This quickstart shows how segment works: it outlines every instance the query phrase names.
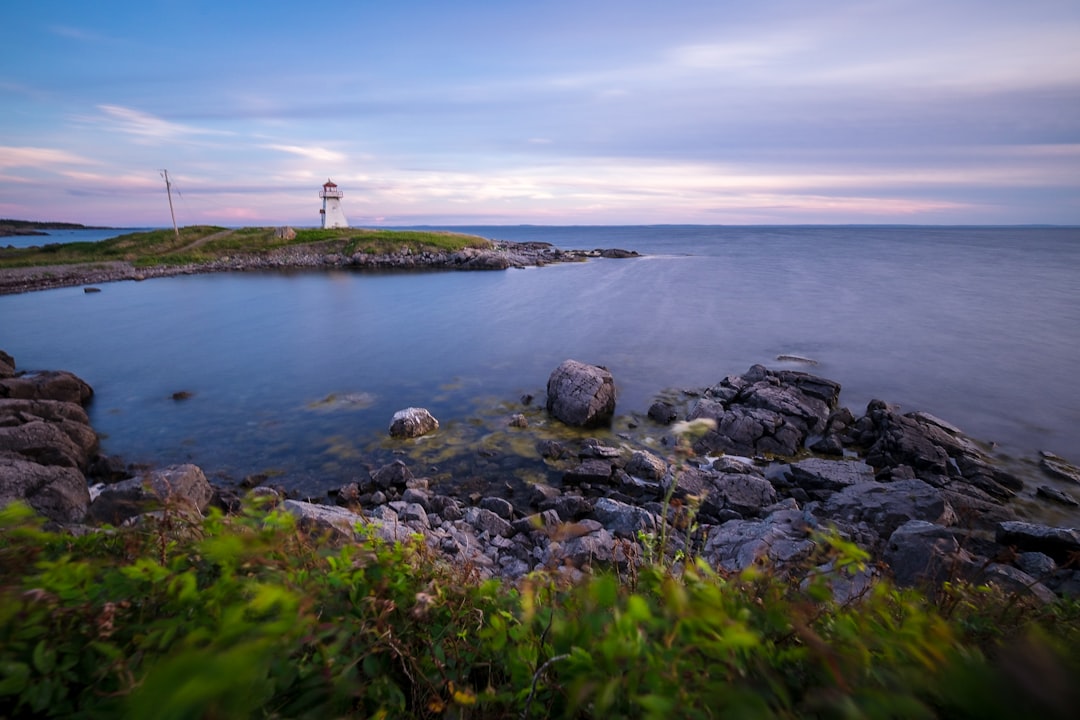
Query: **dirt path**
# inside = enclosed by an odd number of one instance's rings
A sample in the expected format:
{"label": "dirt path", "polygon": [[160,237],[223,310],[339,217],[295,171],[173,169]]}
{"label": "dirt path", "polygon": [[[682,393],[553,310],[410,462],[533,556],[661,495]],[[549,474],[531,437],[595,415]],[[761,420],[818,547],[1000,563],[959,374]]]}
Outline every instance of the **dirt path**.
{"label": "dirt path", "polygon": [[227,229],[198,239],[193,242],[169,252],[174,253],[179,253],[186,252],[201,246],[209,242],[226,237],[234,232],[232,229]]}

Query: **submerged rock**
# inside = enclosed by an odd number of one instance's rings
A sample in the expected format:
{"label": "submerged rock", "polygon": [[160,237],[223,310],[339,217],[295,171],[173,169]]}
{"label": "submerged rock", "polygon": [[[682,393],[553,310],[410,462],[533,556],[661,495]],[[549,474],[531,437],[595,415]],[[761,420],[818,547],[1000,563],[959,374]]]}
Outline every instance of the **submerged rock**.
{"label": "submerged rock", "polygon": [[411,407],[395,412],[389,427],[389,434],[394,437],[405,438],[416,438],[435,431],[439,428],[439,423],[427,409]]}

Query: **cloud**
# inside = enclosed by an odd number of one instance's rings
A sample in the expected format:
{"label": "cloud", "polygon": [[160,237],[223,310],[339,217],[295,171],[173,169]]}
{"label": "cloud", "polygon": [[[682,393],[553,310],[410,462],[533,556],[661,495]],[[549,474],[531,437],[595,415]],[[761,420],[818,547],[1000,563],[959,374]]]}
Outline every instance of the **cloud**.
{"label": "cloud", "polygon": [[80,164],[80,165],[97,164],[94,160],[63,150],[51,148],[0,146],[0,168],[19,167],[29,167],[36,168],[49,167],[57,165]]}
{"label": "cloud", "polygon": [[321,147],[313,146],[305,146],[274,144],[267,144],[260,147],[300,156],[312,160],[323,162],[345,162],[348,157],[340,152]]}
{"label": "cloud", "polygon": [[96,106],[104,115],[104,121],[112,124],[112,129],[147,140],[167,140],[196,135],[232,135],[228,132],[208,129],[171,122],[148,113],[138,110],[121,106],[104,104]]}

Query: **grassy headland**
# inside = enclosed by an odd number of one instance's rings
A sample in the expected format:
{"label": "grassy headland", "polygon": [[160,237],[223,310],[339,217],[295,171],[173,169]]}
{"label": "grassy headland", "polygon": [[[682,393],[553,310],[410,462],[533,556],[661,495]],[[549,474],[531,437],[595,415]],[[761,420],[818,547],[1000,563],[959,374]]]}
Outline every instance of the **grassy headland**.
{"label": "grassy headland", "polygon": [[297,229],[294,237],[279,236],[273,227],[250,227],[234,229],[200,225],[181,228],[179,235],[168,229],[132,233],[101,241],[50,244],[37,247],[0,249],[0,269],[61,265],[88,264],[121,261],[136,267],[175,266],[206,263],[238,255],[258,257],[286,248],[300,246],[322,254],[334,253],[349,255],[360,252],[377,255],[400,252],[406,247],[410,253],[453,252],[467,248],[488,248],[491,242],[479,237],[446,232],[360,229]]}

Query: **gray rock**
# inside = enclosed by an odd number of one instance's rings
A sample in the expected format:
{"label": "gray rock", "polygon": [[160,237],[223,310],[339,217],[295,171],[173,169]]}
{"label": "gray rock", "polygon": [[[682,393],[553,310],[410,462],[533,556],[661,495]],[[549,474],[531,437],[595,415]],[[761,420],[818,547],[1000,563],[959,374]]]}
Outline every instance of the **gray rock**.
{"label": "gray rock", "polygon": [[1013,546],[1022,551],[1031,551],[1042,552],[1060,563],[1066,563],[1072,553],[1080,552],[1080,530],[1071,528],[1052,527],[1019,521],[1000,522],[996,535],[997,542],[1003,545]]}
{"label": "gray rock", "polygon": [[864,523],[883,538],[888,538],[901,526],[913,520],[920,520],[944,526],[952,525],[957,520],[953,510],[940,491],[919,479],[895,481],[891,483],[865,482],[850,486],[832,495],[817,508],[823,520],[839,519],[852,524]]}
{"label": "gray rock", "polygon": [[663,402],[656,402],[651,405],[647,413],[648,417],[654,421],[662,425],[669,425],[677,419],[677,412],[673,406]]}
{"label": "gray rock", "polygon": [[343,508],[328,506],[293,500],[285,500],[282,504],[282,508],[297,518],[297,525],[303,532],[314,535],[338,544],[355,541],[357,537],[356,529],[358,525],[364,525],[368,522],[364,517]]}
{"label": "gray rock", "polygon": [[0,508],[16,501],[23,501],[44,517],[63,524],[77,523],[82,521],[90,504],[90,494],[85,477],[77,470],[69,466],[51,465],[42,465],[14,453],[0,452]]}
{"label": "gray rock", "polygon": [[800,512],[785,510],[771,514],[762,520],[732,520],[709,529],[708,537],[701,556],[716,569],[737,572],[754,565],[770,565],[781,570],[808,557],[814,548],[814,543],[808,536],[806,524]]}
{"label": "gray rock", "polygon": [[416,438],[438,430],[439,424],[429,411],[423,408],[410,407],[396,412],[393,416],[389,428],[389,434],[394,437],[403,438]]}
{"label": "gray rock", "polygon": [[[693,444],[694,451],[700,455],[713,455],[721,453],[731,453],[741,455],[771,454],[791,457],[798,452],[804,433],[786,420],[783,415],[768,409],[736,406],[713,418],[717,423],[716,429],[708,432]],[[691,413],[689,418],[710,417],[711,408],[705,406],[704,402],[699,402]]]}
{"label": "gray rock", "polygon": [[45,372],[29,373],[0,380],[0,398],[43,399],[84,404],[93,397],[93,390],[88,384],[70,372],[62,371],[47,371]]}
{"label": "gray rock", "polygon": [[35,420],[20,425],[0,428],[0,452],[10,452],[42,465],[53,465],[83,470],[87,466],[88,458],[84,449],[71,440],[70,436],[61,428],[59,424]]}
{"label": "gray rock", "polygon": [[1027,573],[1015,567],[998,563],[991,563],[980,571],[977,582],[983,584],[996,586],[1008,594],[1032,598],[1043,604],[1049,604],[1055,602],[1057,598],[1053,591]]}
{"label": "gray rock", "polygon": [[608,498],[599,498],[595,503],[593,509],[594,517],[610,532],[617,537],[636,539],[639,532],[654,533],[659,525],[659,519],[653,514],[642,508],[624,503]]}
{"label": "gray rock", "polygon": [[556,566],[567,564],[577,569],[609,566],[613,564],[623,566],[629,561],[624,545],[618,541],[604,528],[593,533],[550,545],[548,564]]}
{"label": "gray rock", "polygon": [[547,383],[547,410],[555,418],[569,425],[583,427],[599,426],[609,422],[614,412],[616,401],[616,387],[611,373],[605,368],[586,364],[575,360],[566,360],[553,371]]}
{"label": "gray rock", "polygon": [[511,537],[515,531],[510,523],[490,510],[476,507],[465,508],[463,520],[471,526],[479,533],[486,533],[491,536]]}
{"label": "gray rock", "polygon": [[1040,552],[1024,552],[1017,555],[1016,562],[1017,567],[1029,575],[1035,578],[1043,578],[1051,576],[1057,569],[1057,563],[1050,557]]}
{"label": "gray rock", "polygon": [[649,480],[658,480],[664,477],[667,471],[667,463],[661,458],[647,451],[635,451],[624,468],[627,474]]}
{"label": "gray rock", "polygon": [[197,516],[201,516],[213,498],[214,492],[200,468],[189,463],[151,471],[145,475],[105,486],[89,508],[87,519],[93,522],[118,525],[137,515],[164,509]]}
{"label": "gray rock", "polygon": [[819,490],[835,492],[851,486],[874,481],[874,469],[860,461],[829,460],[818,458],[810,458],[790,465],[791,478],[799,486],[807,490]]}
{"label": "gray rock", "polygon": [[1065,459],[1046,451],[1041,451],[1040,467],[1053,477],[1075,483],[1080,485],[1080,470],[1066,461]]}
{"label": "gray rock", "polygon": [[922,586],[934,588],[941,583],[958,575],[958,571],[972,566],[974,562],[970,554],[960,548],[958,542],[948,529],[925,520],[912,520],[897,528],[889,538],[882,556],[892,573],[895,582],[901,587]]}
{"label": "gray rock", "polygon": [[584,483],[591,483],[608,484],[612,482],[614,468],[610,461],[594,459],[587,460],[576,467],[565,472],[563,476],[563,484],[574,485],[580,485]]}
{"label": "gray rock", "polygon": [[748,474],[724,474],[713,481],[713,490],[706,502],[719,502],[721,508],[733,511],[744,517],[754,517],[762,514],[763,510],[777,502],[777,493],[772,484],[762,477]]}
{"label": "gray rock", "polygon": [[504,520],[511,520],[514,513],[513,505],[508,501],[502,498],[489,496],[481,499],[479,506],[494,513]]}
{"label": "gray rock", "polygon": [[1036,495],[1060,504],[1072,507],[1080,506],[1080,502],[1067,493],[1046,485],[1040,485],[1036,491]]}
{"label": "gray rock", "polygon": [[[384,491],[394,489],[402,492],[414,478],[412,472],[404,462],[397,460],[376,470],[370,474],[370,482],[372,488]],[[362,486],[361,490],[368,490]]]}

